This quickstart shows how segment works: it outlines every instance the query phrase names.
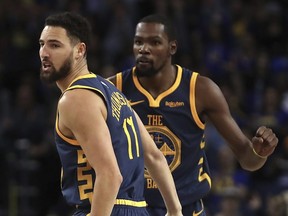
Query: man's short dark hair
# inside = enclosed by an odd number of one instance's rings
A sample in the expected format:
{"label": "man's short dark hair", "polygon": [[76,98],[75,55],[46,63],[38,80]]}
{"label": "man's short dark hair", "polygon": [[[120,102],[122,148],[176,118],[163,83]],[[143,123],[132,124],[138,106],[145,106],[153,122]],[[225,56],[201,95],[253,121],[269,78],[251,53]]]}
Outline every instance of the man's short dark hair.
{"label": "man's short dark hair", "polygon": [[67,35],[70,39],[73,44],[73,42],[75,43],[80,41],[86,44],[86,49],[89,47],[90,43],[91,30],[91,26],[87,19],[80,15],[76,13],[72,12],[62,12],[64,13],[60,13],[51,15],[45,19],[45,26],[50,26],[61,27],[65,29],[67,33]]}
{"label": "man's short dark hair", "polygon": [[164,25],[164,32],[167,34],[168,38],[169,41],[176,40],[176,35],[175,30],[170,20],[166,16],[158,14],[152,14],[147,16],[146,16],[141,19],[140,20],[138,23],[158,23]]}

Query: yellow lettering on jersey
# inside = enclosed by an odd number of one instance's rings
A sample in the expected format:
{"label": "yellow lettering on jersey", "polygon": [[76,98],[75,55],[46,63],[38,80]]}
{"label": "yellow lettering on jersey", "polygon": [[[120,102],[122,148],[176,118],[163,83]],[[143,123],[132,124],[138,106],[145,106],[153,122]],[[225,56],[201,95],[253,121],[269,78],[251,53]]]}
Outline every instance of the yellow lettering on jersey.
{"label": "yellow lettering on jersey", "polygon": [[[80,199],[83,200],[88,198],[91,204],[92,198],[92,192],[93,187],[92,176],[91,174],[85,174],[86,172],[87,171],[92,169],[90,165],[87,161],[86,157],[82,149],[77,151],[78,157],[78,164],[82,164],[85,166],[78,167],[77,171],[77,175],[78,181],[84,182],[85,183],[78,186],[79,190]],[[88,189],[90,192],[87,192]]]}
{"label": "yellow lettering on jersey", "polygon": [[84,175],[85,171],[92,169],[91,168],[87,166],[88,167],[78,168],[78,179],[79,181],[83,181],[86,183],[82,185],[77,186],[79,187],[79,191],[80,199],[83,200],[87,198],[88,198],[91,204],[92,201],[92,192],[86,192],[86,190],[91,190],[93,187],[92,180],[92,176],[90,175],[85,174]]}
{"label": "yellow lettering on jersey", "polygon": [[205,147],[205,136],[204,134],[201,140],[200,147],[200,149],[204,149]]}
{"label": "yellow lettering on jersey", "polygon": [[184,106],[184,102],[175,101],[177,102],[169,101],[171,102],[166,101],[165,104],[165,106],[172,107],[177,107]]}
{"label": "yellow lettering on jersey", "polygon": [[205,180],[207,180],[210,187],[211,189],[211,180],[210,176],[206,173],[204,172],[203,167],[203,165],[202,167],[204,160],[202,156],[197,164],[201,166],[199,170],[198,181],[201,182]]}
{"label": "yellow lettering on jersey", "polygon": [[148,119],[148,125],[155,126],[161,126],[163,125],[162,120],[163,116],[161,115],[147,115]]}
{"label": "yellow lettering on jersey", "polygon": [[119,92],[113,92],[111,95],[111,101],[112,113],[113,117],[115,117],[119,122],[121,110],[122,106],[126,105],[127,107],[128,105],[127,99],[122,96]]}
{"label": "yellow lettering on jersey", "polygon": [[147,189],[154,189],[158,188],[158,187],[154,181],[150,178],[147,178],[146,181],[147,185]]}

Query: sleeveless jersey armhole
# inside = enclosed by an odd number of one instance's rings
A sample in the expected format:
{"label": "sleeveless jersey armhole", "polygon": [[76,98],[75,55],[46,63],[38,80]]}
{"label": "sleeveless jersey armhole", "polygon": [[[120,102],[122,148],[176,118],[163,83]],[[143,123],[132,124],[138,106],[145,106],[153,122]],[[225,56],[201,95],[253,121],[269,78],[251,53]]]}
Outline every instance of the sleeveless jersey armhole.
{"label": "sleeveless jersey armhole", "polygon": [[122,73],[117,73],[116,76],[116,86],[122,93]]}
{"label": "sleeveless jersey armhole", "polygon": [[195,88],[196,90],[196,84],[197,78],[199,74],[195,72],[193,72],[190,82],[190,105],[191,113],[197,125],[200,129],[204,130],[205,126],[205,125],[200,119],[197,112],[196,107],[196,93]]}
{"label": "sleeveless jersey armhole", "polygon": [[57,111],[55,124],[55,128],[56,132],[58,135],[60,137],[68,143],[72,145],[78,146],[79,145],[77,141],[77,140],[69,138],[62,134],[59,128],[59,114],[57,109]]}

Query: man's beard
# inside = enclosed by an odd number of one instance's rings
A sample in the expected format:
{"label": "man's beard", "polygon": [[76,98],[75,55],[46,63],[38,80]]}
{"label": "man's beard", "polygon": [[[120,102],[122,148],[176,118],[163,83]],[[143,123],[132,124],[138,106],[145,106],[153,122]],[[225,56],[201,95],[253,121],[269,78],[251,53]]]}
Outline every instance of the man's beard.
{"label": "man's beard", "polygon": [[135,73],[137,77],[151,77],[155,75],[156,73],[157,75],[158,70],[154,69],[156,68],[150,67],[152,68],[141,69],[136,66]]}
{"label": "man's beard", "polygon": [[40,70],[40,79],[45,82],[50,84],[62,79],[63,78],[64,78],[68,75],[71,70],[72,66],[72,55],[70,55],[65,61],[62,66],[61,66],[59,70],[56,70],[54,66],[52,65],[51,64],[50,72],[44,72],[41,66]]}
{"label": "man's beard", "polygon": [[136,64],[135,73],[137,77],[151,77],[157,74],[159,70],[155,68],[153,62],[150,63],[150,67],[146,66],[147,67],[141,67],[143,66],[139,65],[138,61],[136,59]]}

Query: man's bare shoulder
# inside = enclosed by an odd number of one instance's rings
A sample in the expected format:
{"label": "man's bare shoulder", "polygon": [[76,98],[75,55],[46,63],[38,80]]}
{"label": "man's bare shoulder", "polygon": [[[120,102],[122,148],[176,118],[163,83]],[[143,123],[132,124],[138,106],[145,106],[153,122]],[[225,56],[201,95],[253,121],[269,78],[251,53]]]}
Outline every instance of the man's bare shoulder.
{"label": "man's bare shoulder", "polygon": [[197,110],[199,113],[206,112],[204,113],[210,112],[210,111],[215,109],[216,107],[221,108],[226,104],[223,93],[219,87],[213,80],[208,77],[199,75],[197,79],[196,86],[195,94]]}
{"label": "man's bare shoulder", "polygon": [[217,89],[218,91],[219,87],[218,86],[213,80],[206,76],[200,75],[199,74],[197,79],[196,86],[196,87],[198,91],[201,91],[206,92],[210,90]]}
{"label": "man's bare shoulder", "polygon": [[71,109],[72,106],[74,111],[77,107],[87,106],[96,103],[96,104],[103,100],[100,94],[98,94],[93,91],[86,89],[78,88],[80,89],[76,89],[70,90],[64,93],[62,97],[60,98],[58,107],[59,106],[68,107],[66,108]]}

